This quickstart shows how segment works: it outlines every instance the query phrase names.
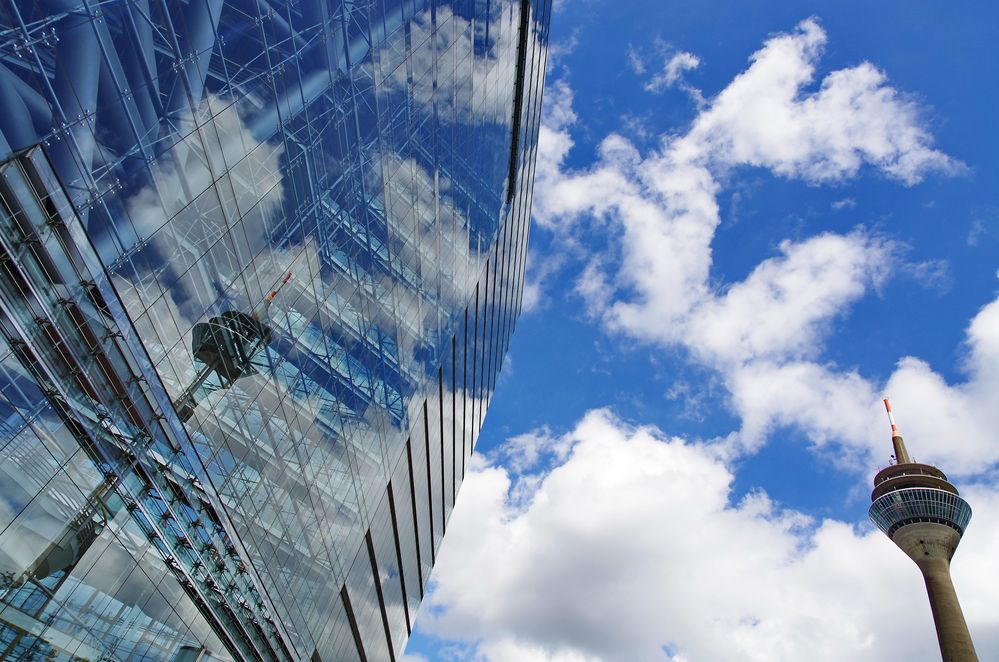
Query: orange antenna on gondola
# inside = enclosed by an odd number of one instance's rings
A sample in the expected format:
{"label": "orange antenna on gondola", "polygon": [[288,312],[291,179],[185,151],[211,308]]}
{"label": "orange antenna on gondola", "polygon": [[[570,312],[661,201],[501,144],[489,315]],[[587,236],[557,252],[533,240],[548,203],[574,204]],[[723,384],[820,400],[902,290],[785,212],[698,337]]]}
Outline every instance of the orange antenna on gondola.
{"label": "orange antenna on gondola", "polygon": [[265,302],[270,303],[278,295],[280,291],[290,280],[292,276],[292,272],[288,272],[284,277],[278,287],[265,297]]}

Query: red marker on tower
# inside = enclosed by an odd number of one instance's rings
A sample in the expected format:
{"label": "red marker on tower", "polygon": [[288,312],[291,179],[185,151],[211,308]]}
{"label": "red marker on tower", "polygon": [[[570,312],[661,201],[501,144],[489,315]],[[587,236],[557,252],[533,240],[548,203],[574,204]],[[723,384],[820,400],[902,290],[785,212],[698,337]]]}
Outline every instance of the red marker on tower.
{"label": "red marker on tower", "polygon": [[890,404],[888,398],[884,398],[883,400],[887,414],[891,427],[892,433],[892,437],[897,436],[897,427],[895,422],[893,416]]}
{"label": "red marker on tower", "polygon": [[278,287],[265,297],[265,301],[269,303],[277,296],[279,292],[290,280],[292,276],[292,272],[288,272],[284,277]]}

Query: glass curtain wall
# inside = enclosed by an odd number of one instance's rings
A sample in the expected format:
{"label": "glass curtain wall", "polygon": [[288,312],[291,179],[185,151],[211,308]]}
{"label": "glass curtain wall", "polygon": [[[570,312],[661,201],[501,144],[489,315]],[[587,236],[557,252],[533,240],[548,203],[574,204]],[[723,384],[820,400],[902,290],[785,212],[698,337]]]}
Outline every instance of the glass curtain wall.
{"label": "glass curtain wall", "polygon": [[363,659],[392,660],[405,647],[517,317],[523,280],[550,11],[548,1],[131,0],[0,0],[0,659]]}

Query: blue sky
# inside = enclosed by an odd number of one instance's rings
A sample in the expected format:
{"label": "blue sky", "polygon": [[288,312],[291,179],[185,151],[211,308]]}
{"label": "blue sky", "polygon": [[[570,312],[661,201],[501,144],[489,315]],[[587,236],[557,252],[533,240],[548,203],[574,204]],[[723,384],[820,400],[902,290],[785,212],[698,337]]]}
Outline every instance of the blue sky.
{"label": "blue sky", "polygon": [[949,472],[976,512],[955,561],[954,576],[981,659],[999,658],[999,585],[991,561],[999,542],[999,202],[999,138],[994,126],[999,74],[999,12],[989,3],[972,3],[957,15],[942,3],[677,3],[562,0],[555,12],[536,189],[527,302],[479,444],[477,467],[464,484],[408,654],[415,660],[938,660],[928,607],[916,567],[866,522],[870,477],[889,460],[890,440],[879,397],[889,394],[912,454]]}

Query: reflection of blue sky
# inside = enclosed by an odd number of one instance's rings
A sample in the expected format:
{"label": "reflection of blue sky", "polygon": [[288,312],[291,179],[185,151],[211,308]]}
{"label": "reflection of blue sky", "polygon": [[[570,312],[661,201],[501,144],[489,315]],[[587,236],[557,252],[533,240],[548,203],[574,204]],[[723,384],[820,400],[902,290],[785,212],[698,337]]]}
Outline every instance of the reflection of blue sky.
{"label": "reflection of blue sky", "polygon": [[[313,149],[318,139],[332,156],[341,152],[334,133],[315,129],[343,112],[343,97],[355,97],[358,120],[368,127],[375,124],[371,67],[374,58],[387,65],[390,53],[400,53],[401,24],[412,19],[413,33],[426,44],[413,63],[422,67],[433,53],[426,9],[405,3],[381,11],[374,8],[343,9],[343,30],[323,29],[329,18],[318,4],[305,3],[291,22],[263,1],[247,7],[215,0],[178,7],[177,15],[160,15],[161,9],[138,2],[103,9],[105,20],[95,30],[73,11],[39,29],[47,38],[37,47],[47,55],[33,63],[3,64],[0,74],[9,111],[3,119],[3,137],[13,150],[47,141],[59,173],[73,192],[80,211],[89,218],[108,262],[127,251],[206,188],[201,180],[208,173],[212,181],[261,144],[278,138],[273,150]],[[475,51],[469,62],[479,80],[474,104],[469,77],[445,75],[441,83],[466,85],[465,95],[440,94],[441,100],[460,104],[463,121],[508,123],[508,88],[501,83],[512,75],[510,6],[501,3],[502,17],[495,14],[472,31],[470,17],[452,16],[449,7],[441,7],[437,22],[456,46],[446,53],[461,62]],[[237,138],[231,132],[233,118],[219,113],[235,99],[243,99],[238,110],[248,130]],[[163,211],[161,219],[150,218],[149,192],[154,190]],[[418,103],[425,103],[428,80],[424,75],[412,89]],[[40,22],[45,11],[72,9],[72,3],[32,8]],[[69,127],[58,135],[50,130],[62,115]],[[175,44],[159,43],[172,29],[180,27]],[[53,86],[41,84],[40,73],[55,78]],[[404,67],[385,74],[391,82]],[[487,25],[503,27],[489,37]],[[171,49],[182,56],[172,60]],[[255,164],[267,163],[264,155]]]}
{"label": "reflection of blue sky", "polygon": [[[268,312],[274,340],[253,358],[255,372],[224,388],[217,376],[209,377],[187,430],[223,501],[255,547],[248,553],[281,589],[299,580],[335,593],[384,485],[417,410],[410,397],[437,377],[437,370],[497,238],[509,158],[518,15],[513,2],[467,3],[430,9],[424,1],[331,7],[315,1],[277,7],[267,0],[247,2],[115,3],[102,8],[99,22],[68,0],[55,0],[22,7],[17,22],[37,39],[0,65],[0,151],[43,144],[169,394],[176,400],[202,366],[191,358],[191,327],[229,310],[253,311],[287,272],[293,277]],[[12,564],[21,567],[38,557],[97,484],[76,481],[76,500],[57,507],[58,497],[22,523],[32,529]],[[8,522],[31,500],[43,505],[42,488],[24,477],[5,492],[0,513]],[[319,601],[286,602],[298,638],[323,614]],[[266,553],[277,547],[308,560],[281,570]],[[82,396],[77,411],[94,425],[99,408]],[[473,394],[461,415],[471,420],[482,408]],[[129,426],[108,425],[113,434],[127,441]],[[40,422],[44,414],[20,408],[26,418]],[[302,494],[321,504],[315,513]],[[10,373],[8,391],[21,378]]]}

